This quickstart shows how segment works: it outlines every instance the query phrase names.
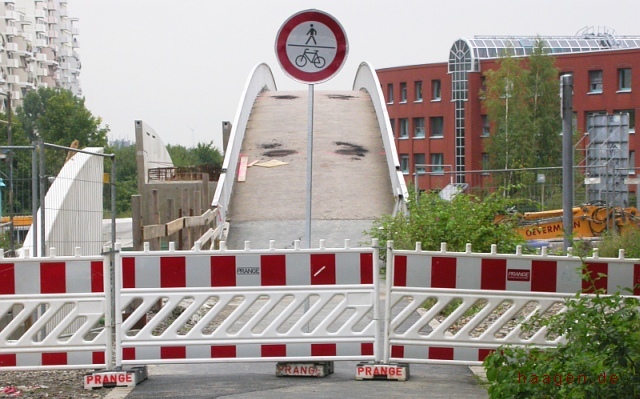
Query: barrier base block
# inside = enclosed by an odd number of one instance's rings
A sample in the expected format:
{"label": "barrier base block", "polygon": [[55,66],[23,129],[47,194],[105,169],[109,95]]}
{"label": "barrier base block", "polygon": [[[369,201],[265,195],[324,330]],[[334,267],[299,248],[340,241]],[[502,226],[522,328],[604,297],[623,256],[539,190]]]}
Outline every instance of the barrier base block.
{"label": "barrier base block", "polygon": [[97,370],[87,374],[84,377],[84,388],[88,390],[106,387],[134,387],[147,378],[147,366],[137,366],[129,369],[119,370]]}
{"label": "barrier base block", "polygon": [[334,361],[327,361],[325,362],[278,362],[276,365],[276,376],[281,377],[326,377],[334,372]]}
{"label": "barrier base block", "polygon": [[355,380],[384,380],[407,381],[410,375],[409,368],[409,364],[405,363],[377,364],[375,363],[359,363],[356,367],[356,373]]}

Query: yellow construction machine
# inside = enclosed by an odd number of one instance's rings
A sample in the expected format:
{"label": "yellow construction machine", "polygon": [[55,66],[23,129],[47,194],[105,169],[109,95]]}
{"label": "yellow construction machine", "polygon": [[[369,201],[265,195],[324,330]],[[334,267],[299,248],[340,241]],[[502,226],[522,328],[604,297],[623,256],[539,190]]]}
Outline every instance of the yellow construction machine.
{"label": "yellow construction machine", "polygon": [[[602,205],[585,204],[572,208],[573,216],[573,238],[588,238],[599,237],[606,231],[613,228],[620,232],[632,227],[640,227],[640,213],[636,207],[609,207]],[[515,213],[518,233],[526,240],[539,240],[560,239],[564,238],[563,219],[563,209],[557,209],[548,211]],[[506,217],[502,215],[496,218],[497,223]]]}

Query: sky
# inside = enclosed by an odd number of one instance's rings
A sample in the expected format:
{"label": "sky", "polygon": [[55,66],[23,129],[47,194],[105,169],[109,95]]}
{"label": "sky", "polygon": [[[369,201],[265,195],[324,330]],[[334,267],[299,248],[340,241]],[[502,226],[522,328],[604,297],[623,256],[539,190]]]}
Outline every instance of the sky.
{"label": "sky", "polygon": [[458,39],[482,35],[572,36],[585,27],[607,27],[614,30],[616,35],[640,36],[640,2],[636,0],[538,0],[534,1],[514,0],[313,0],[70,0],[67,8],[70,17],[78,18],[81,68],[80,81],[86,108],[110,127],[109,140],[134,140],[134,120],[143,120],[155,130],[166,144],[192,147],[198,143],[210,143],[222,150],[222,122],[234,120],[244,86],[252,69],[259,63],[267,63],[273,72],[278,90],[308,90],[307,86],[286,76],[278,62],[275,50],[275,40],[280,27],[292,14],[309,9],[324,11],[338,20],[346,33],[349,47],[346,61],[339,73],[327,82],[315,85],[315,90],[350,90],[358,65],[365,60],[377,69],[399,66],[446,62],[451,45]]}

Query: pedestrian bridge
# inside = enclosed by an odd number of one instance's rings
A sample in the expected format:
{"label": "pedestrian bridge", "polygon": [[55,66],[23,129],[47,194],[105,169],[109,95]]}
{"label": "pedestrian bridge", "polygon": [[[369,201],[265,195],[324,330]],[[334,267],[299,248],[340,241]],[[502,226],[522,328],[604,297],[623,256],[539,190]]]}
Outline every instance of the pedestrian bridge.
{"label": "pedestrian bridge", "polygon": [[[225,240],[229,249],[241,249],[248,240],[257,248],[267,248],[272,239],[278,248],[292,247],[295,240],[306,241],[307,150],[309,95],[307,91],[278,91],[270,68],[265,64],[259,64],[252,71],[244,89],[232,128],[220,177],[212,204],[218,212],[220,222],[230,222]],[[324,238],[326,246],[340,246],[347,237],[354,245],[365,240],[363,232],[371,227],[371,222],[382,215],[406,211],[407,194],[380,85],[374,70],[368,63],[361,63],[350,91],[318,91],[314,92],[311,242]]]}

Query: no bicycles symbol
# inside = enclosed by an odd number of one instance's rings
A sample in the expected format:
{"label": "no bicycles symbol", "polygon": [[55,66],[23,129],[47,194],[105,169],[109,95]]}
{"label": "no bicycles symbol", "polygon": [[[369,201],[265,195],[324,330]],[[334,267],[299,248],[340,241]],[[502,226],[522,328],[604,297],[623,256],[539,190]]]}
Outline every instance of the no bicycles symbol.
{"label": "no bicycles symbol", "polygon": [[294,79],[304,83],[319,83],[330,79],[340,70],[346,59],[348,51],[348,45],[346,35],[338,21],[328,14],[317,10],[306,10],[293,15],[281,26],[276,39],[276,54],[281,65],[286,74]]}

